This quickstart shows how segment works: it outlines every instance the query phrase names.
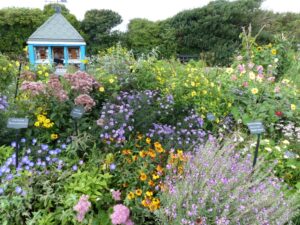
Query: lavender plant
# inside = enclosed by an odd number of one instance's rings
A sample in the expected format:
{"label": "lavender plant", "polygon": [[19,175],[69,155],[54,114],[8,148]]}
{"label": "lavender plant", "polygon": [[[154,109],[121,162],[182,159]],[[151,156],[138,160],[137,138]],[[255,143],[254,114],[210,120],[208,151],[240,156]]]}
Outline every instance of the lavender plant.
{"label": "lavender plant", "polygon": [[207,146],[197,146],[190,155],[184,174],[180,175],[173,173],[173,169],[169,166],[170,172],[165,181],[166,191],[161,194],[161,209],[156,213],[162,224],[168,224],[177,225],[187,224],[194,225],[199,224],[204,225],[213,224],[218,225],[255,224],[259,225],[266,224],[284,224],[291,220],[298,212],[299,200],[294,196],[286,198],[281,190],[283,186],[282,182],[268,171],[262,169],[263,162],[257,164],[255,170],[252,169],[252,158],[250,154],[244,157],[239,153],[235,153],[233,145],[225,145],[222,147],[212,141]]}

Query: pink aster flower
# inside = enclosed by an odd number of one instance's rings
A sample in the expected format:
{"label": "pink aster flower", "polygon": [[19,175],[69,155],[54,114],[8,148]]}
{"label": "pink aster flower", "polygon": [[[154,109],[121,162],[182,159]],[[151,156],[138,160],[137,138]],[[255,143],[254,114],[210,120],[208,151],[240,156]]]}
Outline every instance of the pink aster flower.
{"label": "pink aster flower", "polygon": [[121,193],[118,189],[117,191],[113,190],[112,191],[112,196],[115,201],[117,201],[121,200]]}

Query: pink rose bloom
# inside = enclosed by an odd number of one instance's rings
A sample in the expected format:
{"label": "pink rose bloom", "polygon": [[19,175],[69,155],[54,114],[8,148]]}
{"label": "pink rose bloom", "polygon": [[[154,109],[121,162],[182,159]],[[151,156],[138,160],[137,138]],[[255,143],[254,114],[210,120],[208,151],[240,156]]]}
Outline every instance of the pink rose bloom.
{"label": "pink rose bloom", "polygon": [[121,193],[118,189],[117,191],[113,190],[112,192],[112,196],[115,201],[117,201],[121,200]]}
{"label": "pink rose bloom", "polygon": [[120,224],[124,224],[128,221],[129,217],[130,211],[127,207],[121,204],[118,204],[113,207],[113,214],[111,214],[110,219],[111,217],[112,224],[116,225]]}

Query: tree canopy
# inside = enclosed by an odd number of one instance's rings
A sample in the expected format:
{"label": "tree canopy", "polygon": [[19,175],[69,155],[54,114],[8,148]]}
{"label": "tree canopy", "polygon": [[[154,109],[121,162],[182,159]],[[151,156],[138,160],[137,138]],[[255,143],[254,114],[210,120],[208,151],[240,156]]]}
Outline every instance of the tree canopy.
{"label": "tree canopy", "polygon": [[89,52],[93,54],[97,53],[100,50],[102,50],[111,46],[118,41],[118,32],[112,30],[115,26],[119,25],[122,21],[121,16],[117,13],[111,10],[101,10],[93,9],[95,10],[90,10],[86,12],[83,20],[81,23],[81,28],[85,35]]}

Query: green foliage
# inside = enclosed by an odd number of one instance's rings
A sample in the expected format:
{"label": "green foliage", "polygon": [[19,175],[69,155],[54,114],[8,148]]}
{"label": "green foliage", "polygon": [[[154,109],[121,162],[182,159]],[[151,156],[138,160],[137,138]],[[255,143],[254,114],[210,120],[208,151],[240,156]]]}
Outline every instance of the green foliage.
{"label": "green foliage", "polygon": [[274,169],[276,175],[284,180],[291,188],[294,192],[300,191],[300,166],[299,155],[290,151],[292,147],[290,142],[287,140],[282,140],[276,145],[274,141],[267,139],[263,139],[261,142],[262,153],[264,156],[271,164],[275,159],[277,163]]}
{"label": "green foliage", "polygon": [[128,26],[128,30],[126,34],[126,38],[127,44],[133,51],[135,55],[140,55],[149,53],[152,49],[157,48],[161,57],[168,58],[175,55],[176,51],[176,46],[175,42],[174,29],[170,27],[168,23],[164,22],[153,22],[146,19],[134,19],[130,21]]}
{"label": "green foliage", "polygon": [[14,151],[14,148],[7,146],[0,146],[0,165],[2,165],[5,160],[9,157],[11,156]]}
{"label": "green foliage", "polygon": [[259,8],[261,1],[259,0],[242,0],[229,2],[224,0],[217,0],[219,1],[214,1],[203,7],[184,11],[179,13],[170,20],[170,26],[176,30],[176,40],[179,54],[192,54],[209,53],[213,57],[206,60],[211,64],[217,64],[226,65],[230,63],[230,60],[233,55],[235,50],[239,47],[240,43],[237,37],[241,30],[241,27],[248,25],[252,21],[255,11]]}
{"label": "green foliage", "polygon": [[1,39],[0,48],[0,52],[4,53],[13,54],[21,54],[26,44],[26,41],[31,34],[45,21],[45,17],[40,9],[18,8],[5,8],[0,10],[0,33]]}
{"label": "green foliage", "polygon": [[120,24],[122,20],[121,16],[117,13],[111,10],[106,10],[102,9],[102,10],[93,9],[86,12],[83,20],[81,23],[81,28],[85,34],[88,50],[92,54],[97,54],[99,50],[103,50],[113,45],[118,42],[119,38],[119,33],[111,29]]}
{"label": "green foliage", "polygon": [[0,55],[0,93],[4,93],[8,90],[8,86],[11,85],[13,81],[15,81],[18,68],[19,64],[18,62],[14,62],[12,61],[7,57],[1,54]]}
{"label": "green foliage", "polygon": [[81,194],[89,195],[91,201],[94,202],[99,201],[103,201],[103,192],[109,192],[108,186],[110,182],[110,178],[112,177],[109,173],[101,174],[99,169],[96,167],[94,168],[90,168],[90,170],[88,171],[83,171],[79,170],[68,179],[65,186],[65,189],[67,193],[75,193],[80,196]]}

